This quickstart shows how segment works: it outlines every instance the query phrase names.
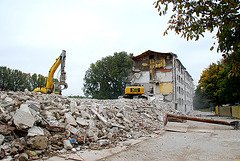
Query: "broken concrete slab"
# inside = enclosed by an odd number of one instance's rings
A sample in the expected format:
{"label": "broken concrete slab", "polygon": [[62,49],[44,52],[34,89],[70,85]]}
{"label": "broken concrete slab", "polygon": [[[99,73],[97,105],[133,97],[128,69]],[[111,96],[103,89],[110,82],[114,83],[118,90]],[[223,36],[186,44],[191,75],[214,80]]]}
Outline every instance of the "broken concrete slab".
{"label": "broken concrete slab", "polygon": [[69,125],[77,126],[77,123],[74,117],[69,113],[65,113],[65,115],[66,123],[71,124]]}
{"label": "broken concrete slab", "polygon": [[38,136],[30,138],[29,143],[30,143],[32,148],[35,149],[37,149],[42,150],[47,148],[48,144],[48,138],[45,136]]}
{"label": "broken concrete slab", "polygon": [[18,158],[19,161],[29,161],[29,158],[27,154],[25,153],[21,153]]}
{"label": "broken concrete slab", "polygon": [[11,98],[7,96],[6,96],[4,100],[9,103],[13,102],[15,101]]}
{"label": "broken concrete slab", "polygon": [[27,112],[26,111],[21,109],[17,109],[15,115],[13,117],[14,124],[18,127],[16,128],[22,129],[26,129],[30,127],[34,127],[33,126],[36,120],[34,116],[29,112],[31,111]]}
{"label": "broken concrete slab", "polygon": [[1,146],[3,142],[5,137],[4,136],[0,134],[0,144]]}
{"label": "broken concrete slab", "polygon": [[28,130],[28,136],[35,136],[40,135],[44,135],[44,131],[41,127],[35,126],[34,126]]}
{"label": "broken concrete slab", "polygon": [[181,123],[175,122],[170,122],[163,128],[168,131],[182,132],[186,133],[188,130],[189,125]]}
{"label": "broken concrete slab", "polygon": [[71,150],[73,147],[70,142],[70,140],[63,140],[64,148],[68,150]]}
{"label": "broken concrete slab", "polygon": [[88,122],[86,122],[88,121],[82,118],[78,117],[77,117],[76,121],[79,125],[84,126],[89,126]]}
{"label": "broken concrete slab", "polygon": [[78,129],[74,127],[69,124],[67,126],[66,124],[66,129],[70,132],[75,135],[78,135],[79,134],[79,130]]}

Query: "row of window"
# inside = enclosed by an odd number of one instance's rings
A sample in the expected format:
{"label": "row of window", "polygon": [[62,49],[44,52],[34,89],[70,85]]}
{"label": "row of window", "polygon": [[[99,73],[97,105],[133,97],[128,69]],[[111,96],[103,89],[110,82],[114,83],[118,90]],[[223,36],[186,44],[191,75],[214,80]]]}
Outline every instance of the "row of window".
{"label": "row of window", "polygon": [[184,101],[182,98],[178,98],[178,104],[182,106],[184,105],[184,104],[188,106],[191,105],[191,102],[187,100],[188,101]]}
{"label": "row of window", "polygon": [[[184,82],[183,78],[180,77],[180,75],[177,75],[177,82],[185,85],[186,86],[188,87],[186,88],[190,88],[190,85],[189,84],[193,82]],[[185,77],[188,78],[190,77]]]}
{"label": "row of window", "polygon": [[181,94],[182,95],[186,95],[187,97],[191,97],[192,92],[190,91],[192,90],[186,90],[186,91],[182,88],[179,86],[177,88],[177,93]]}
{"label": "row of window", "polygon": [[176,65],[176,66],[178,70],[182,75],[184,71],[184,68],[179,64]]}

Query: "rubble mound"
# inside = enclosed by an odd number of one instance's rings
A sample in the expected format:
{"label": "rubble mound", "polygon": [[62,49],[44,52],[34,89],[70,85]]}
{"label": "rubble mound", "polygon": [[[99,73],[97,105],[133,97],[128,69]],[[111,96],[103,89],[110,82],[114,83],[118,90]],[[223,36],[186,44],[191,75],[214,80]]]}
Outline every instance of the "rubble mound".
{"label": "rubble mound", "polygon": [[26,90],[23,92],[12,92],[0,91],[0,143],[1,147],[0,155],[0,159],[9,157],[10,158],[22,160],[45,158],[56,153],[71,151],[77,151],[86,149],[90,149],[94,150],[115,147],[119,142],[146,136],[162,129],[163,127],[163,122],[166,112],[177,113],[168,103],[157,100],[150,101],[142,99],[127,99],[105,100],[69,98],[65,96],[50,94],[44,94],[32,92]]}

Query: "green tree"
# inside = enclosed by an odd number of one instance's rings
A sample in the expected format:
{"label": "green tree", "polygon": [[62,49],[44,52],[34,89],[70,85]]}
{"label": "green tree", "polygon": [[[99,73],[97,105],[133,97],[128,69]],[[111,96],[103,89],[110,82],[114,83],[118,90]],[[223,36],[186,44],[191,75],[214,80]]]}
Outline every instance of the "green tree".
{"label": "green tree", "polygon": [[46,79],[43,75],[39,74],[38,73],[37,80],[37,87],[42,87],[46,85]]}
{"label": "green tree", "polygon": [[7,67],[5,67],[1,66],[0,69],[0,89],[6,90],[5,89],[7,88],[7,79],[6,79],[8,76]]}
{"label": "green tree", "polygon": [[35,72],[31,77],[31,88],[32,90],[38,87],[38,82],[37,84],[38,76]]}
{"label": "green tree", "polygon": [[2,74],[3,78],[2,77],[3,81],[3,89],[6,90],[10,89],[11,90],[13,85],[12,84],[12,79],[11,74],[12,72],[10,68],[4,67],[3,72],[3,76]]}
{"label": "green tree", "polygon": [[32,78],[30,74],[31,73],[23,73],[22,76],[22,78],[24,81],[22,85],[22,89],[21,87],[22,90],[27,89],[30,91],[32,91],[33,90],[32,85],[32,79],[31,81]]}
{"label": "green tree", "polygon": [[23,78],[23,73],[21,71],[14,69],[16,70],[12,70],[11,77],[12,77],[11,82],[11,90],[15,91],[22,90],[20,91],[24,90],[21,88],[25,88],[23,86],[23,84],[25,80]]}
{"label": "green tree", "polygon": [[[168,32],[168,30],[174,30],[178,34],[187,39],[187,40],[192,39],[198,40],[200,36],[203,36],[206,31],[212,32],[217,29],[216,37],[218,44],[217,50],[224,53],[225,60],[227,64],[232,64],[232,68],[229,72],[232,76],[240,74],[240,25],[240,5],[239,0],[182,0],[155,0],[155,6],[158,10],[160,16],[167,14],[170,6],[172,7],[172,14],[169,21],[168,20],[169,25],[164,34],[165,36]],[[211,51],[213,48],[211,46]]]}
{"label": "green tree", "polygon": [[83,91],[86,96],[92,96],[93,98],[104,99],[113,99],[123,94],[124,90],[124,87],[127,82],[129,73],[130,73],[132,65],[132,61],[129,59],[134,55],[132,54],[128,54],[125,52],[121,52],[117,53],[113,53],[115,54],[112,56],[108,56],[99,60],[94,64],[93,63],[91,64],[89,69],[86,71],[84,79],[84,84]]}
{"label": "green tree", "polygon": [[[28,73],[23,73],[23,72],[16,69],[13,70],[9,68],[5,67],[1,66],[3,67],[0,67],[0,89],[5,90],[18,91],[22,91],[25,89],[32,90],[36,88],[36,87],[45,86],[46,80],[44,76],[43,75],[34,73],[32,76]],[[58,82],[57,78],[52,81],[57,82]]]}
{"label": "green tree", "polygon": [[221,89],[219,87],[219,74],[218,76],[219,70],[219,64],[212,63],[209,67],[208,69],[204,70],[199,81],[199,85],[198,86],[210,101],[217,105],[220,105],[220,98],[219,96],[221,92],[220,91]]}
{"label": "green tree", "polygon": [[[0,89],[5,90],[18,91],[22,91],[25,89],[27,89],[31,91],[38,87],[45,86],[46,86],[46,79],[43,75],[34,73],[32,76],[28,73],[25,73],[16,69],[13,70],[9,68],[5,67],[0,67]],[[53,81],[54,83],[58,83],[59,82],[57,78],[56,80],[54,77]]]}
{"label": "green tree", "polygon": [[229,76],[230,69],[231,71],[231,66],[230,66],[223,61],[216,63],[212,63],[208,68],[204,70],[199,81],[198,89],[201,89],[201,95],[205,95],[210,101],[212,103],[215,105],[230,104],[240,103],[240,91],[239,87],[240,81],[240,76],[233,76],[235,77]]}

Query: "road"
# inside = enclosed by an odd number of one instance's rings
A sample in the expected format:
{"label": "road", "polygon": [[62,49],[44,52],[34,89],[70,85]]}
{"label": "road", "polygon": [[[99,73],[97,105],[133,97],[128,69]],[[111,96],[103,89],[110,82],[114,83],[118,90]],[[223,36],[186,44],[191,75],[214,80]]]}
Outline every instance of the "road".
{"label": "road", "polygon": [[167,129],[177,130],[178,132],[171,131],[167,131],[159,136],[140,143],[134,146],[127,150],[102,159],[102,160],[107,161],[126,161],[130,160],[135,161],[155,161],[190,161],[197,160],[226,161],[235,161],[240,160],[240,130],[235,130],[231,127],[222,125],[215,125],[206,123],[202,123],[190,121],[187,121],[187,123],[168,123]]}
{"label": "road", "polygon": [[[115,148],[111,149],[106,149],[99,151],[92,151],[78,152],[77,155],[72,155],[64,156],[68,159],[77,157],[81,160],[90,161],[96,160],[105,161],[147,161],[151,160],[156,161],[192,161],[198,160],[203,161],[207,160],[216,161],[240,161],[240,130],[235,130],[229,126],[212,124],[190,121],[185,122],[187,123],[177,123],[169,122],[165,128],[164,132],[160,135],[153,137],[144,138],[141,140],[131,140],[129,146],[119,146]],[[218,117],[213,119],[228,121],[234,121],[233,119],[219,118]],[[60,160],[64,160],[66,159],[54,157],[47,161]]]}

